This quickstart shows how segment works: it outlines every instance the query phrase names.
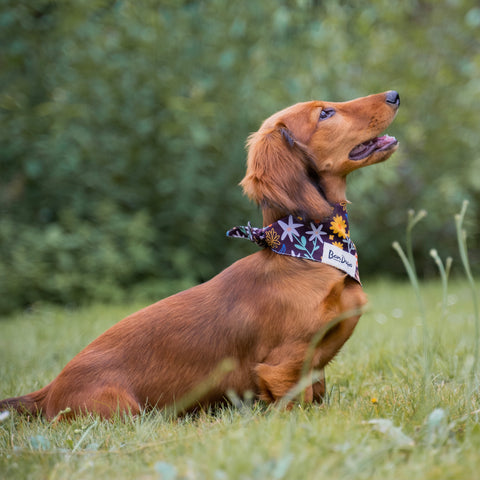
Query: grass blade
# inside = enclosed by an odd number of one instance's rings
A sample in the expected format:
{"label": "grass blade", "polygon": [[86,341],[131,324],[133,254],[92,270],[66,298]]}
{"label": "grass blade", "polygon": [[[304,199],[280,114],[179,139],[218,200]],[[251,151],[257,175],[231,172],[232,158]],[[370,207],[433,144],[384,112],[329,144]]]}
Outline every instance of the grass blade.
{"label": "grass blade", "polygon": [[442,283],[442,316],[445,317],[447,308],[448,286],[448,279],[452,263],[452,258],[448,256],[445,263],[445,267],[436,249],[431,249],[430,254],[434,260],[438,267]]}

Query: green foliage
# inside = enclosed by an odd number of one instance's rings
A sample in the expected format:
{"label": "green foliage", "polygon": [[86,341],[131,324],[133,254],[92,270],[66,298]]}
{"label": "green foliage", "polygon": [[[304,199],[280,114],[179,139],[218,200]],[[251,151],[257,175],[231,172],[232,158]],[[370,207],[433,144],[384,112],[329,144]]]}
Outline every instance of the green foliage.
{"label": "green foliage", "polygon": [[[34,301],[49,301],[67,304],[80,299],[118,300],[120,290],[137,278],[142,279],[155,274],[151,260],[154,233],[146,214],[141,212],[132,214],[129,218],[119,212],[111,202],[98,204],[91,217],[93,226],[75,216],[75,212],[63,208],[57,221],[44,226],[41,230],[32,228],[7,219],[0,223],[0,244],[11,242],[8,259],[1,267],[8,273],[0,276],[0,290],[2,294],[2,306],[6,309],[16,307],[20,304],[28,304]],[[95,225],[101,226],[98,230]]]}
{"label": "green foliage", "polygon": [[[378,257],[393,273],[403,271],[391,248],[409,208],[425,208],[429,213],[429,231],[418,232],[415,250],[426,250],[430,236],[442,237],[441,255],[455,252],[454,228],[449,221],[465,197],[471,201],[470,220],[476,226],[480,217],[478,107],[480,96],[480,60],[477,37],[480,11],[473,0],[404,2],[394,6],[385,0],[363,1],[272,0],[225,3],[219,0],[145,1],[3,0],[0,15],[2,74],[0,78],[0,310],[4,311],[43,299],[64,302],[115,298],[125,288],[154,278],[202,281],[256,247],[224,238],[224,230],[248,220],[260,224],[260,214],[242,197],[238,183],[244,172],[244,140],[269,114],[292,103],[312,98],[344,100],[394,88],[402,95],[402,107],[390,132],[400,138],[401,148],[387,164],[354,173],[349,189],[351,226],[360,251],[362,274],[378,271]],[[418,265],[423,273],[435,268],[433,261]],[[469,248],[474,260],[479,256],[478,240]]]}

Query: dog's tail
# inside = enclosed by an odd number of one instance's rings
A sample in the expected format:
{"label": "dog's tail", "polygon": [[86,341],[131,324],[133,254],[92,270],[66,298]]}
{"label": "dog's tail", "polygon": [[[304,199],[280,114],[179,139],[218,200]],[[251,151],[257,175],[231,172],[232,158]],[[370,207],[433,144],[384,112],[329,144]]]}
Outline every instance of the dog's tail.
{"label": "dog's tail", "polygon": [[4,399],[0,401],[0,412],[7,410],[14,410],[23,414],[27,413],[36,416],[41,414],[42,410],[44,410],[44,405],[50,386],[49,384],[41,389],[26,395]]}

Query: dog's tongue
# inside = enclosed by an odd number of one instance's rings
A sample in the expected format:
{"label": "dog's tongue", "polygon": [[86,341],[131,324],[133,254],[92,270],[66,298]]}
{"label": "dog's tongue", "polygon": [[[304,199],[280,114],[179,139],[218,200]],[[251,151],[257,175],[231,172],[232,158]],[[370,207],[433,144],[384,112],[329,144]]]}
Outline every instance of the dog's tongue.
{"label": "dog's tongue", "polygon": [[384,147],[392,145],[397,143],[397,139],[395,137],[387,135],[384,135],[384,136],[376,138],[377,149],[383,149]]}

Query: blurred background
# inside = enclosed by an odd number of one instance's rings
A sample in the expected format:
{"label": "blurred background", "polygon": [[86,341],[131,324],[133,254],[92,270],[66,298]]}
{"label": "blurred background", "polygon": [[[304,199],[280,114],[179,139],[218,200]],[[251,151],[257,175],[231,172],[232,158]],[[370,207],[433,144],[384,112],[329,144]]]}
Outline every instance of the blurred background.
{"label": "blurred background", "polygon": [[142,293],[160,298],[164,292],[208,279],[236,259],[256,250],[254,244],[225,238],[226,229],[249,221],[261,227],[261,212],[243,196],[238,184],[245,172],[245,139],[270,114],[295,102],[316,99],[342,101],[395,88],[401,95],[402,107],[388,133],[400,139],[400,150],[386,163],[352,173],[349,185],[351,231],[360,253],[360,270],[364,281],[371,275],[405,276],[403,267],[391,245],[395,239],[403,242],[408,209],[427,209],[428,215],[413,233],[419,273],[425,276],[434,275],[437,268],[427,252],[436,247],[441,257],[454,256],[454,272],[461,273],[453,216],[466,198],[470,203],[466,218],[470,256],[474,269],[480,256],[480,3],[469,0],[366,0],[278,0],[226,2],[222,0],[49,0],[2,0],[0,9],[0,312],[4,313],[43,301],[74,305],[91,301],[114,301]]}

